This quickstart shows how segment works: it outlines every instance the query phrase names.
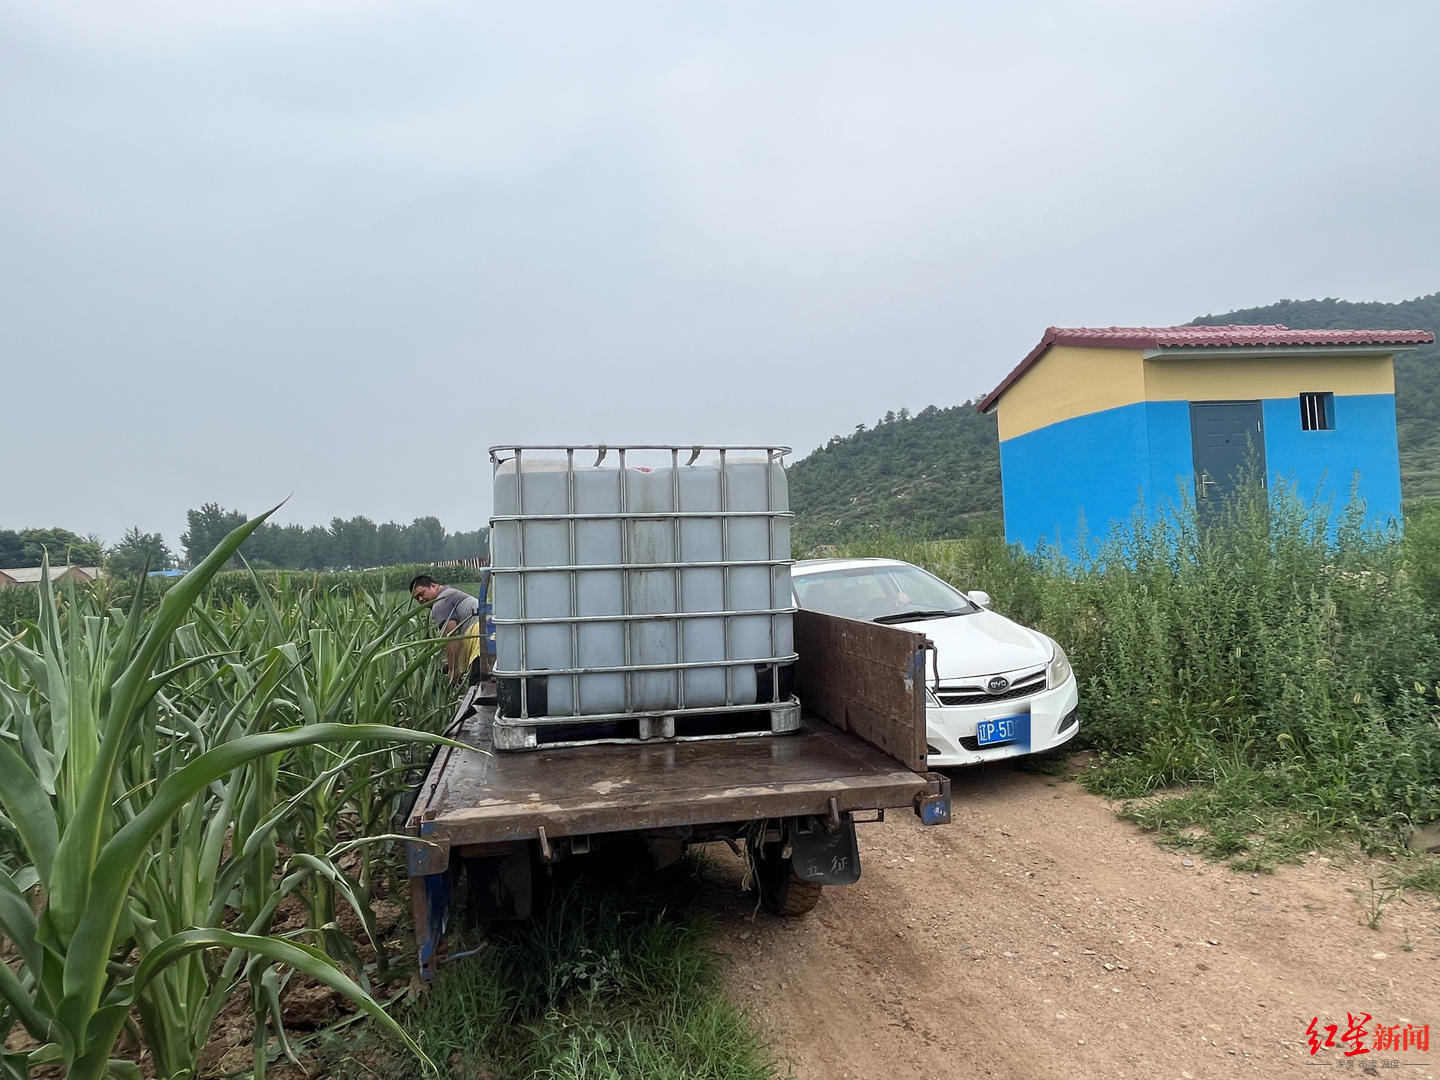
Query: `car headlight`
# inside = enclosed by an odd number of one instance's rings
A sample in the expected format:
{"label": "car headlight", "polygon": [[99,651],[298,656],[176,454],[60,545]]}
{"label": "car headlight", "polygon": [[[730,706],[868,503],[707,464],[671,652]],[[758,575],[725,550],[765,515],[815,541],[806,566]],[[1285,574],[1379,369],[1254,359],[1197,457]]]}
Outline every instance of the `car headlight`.
{"label": "car headlight", "polygon": [[1051,640],[1054,652],[1047,668],[1047,686],[1052,688],[1063,684],[1072,676],[1073,670],[1066,654],[1059,644]]}

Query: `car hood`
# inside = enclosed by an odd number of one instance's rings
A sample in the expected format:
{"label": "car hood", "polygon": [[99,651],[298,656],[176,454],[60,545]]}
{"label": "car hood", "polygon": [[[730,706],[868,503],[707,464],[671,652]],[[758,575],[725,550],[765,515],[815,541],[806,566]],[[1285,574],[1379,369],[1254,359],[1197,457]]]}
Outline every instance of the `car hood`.
{"label": "car hood", "polygon": [[1052,655],[1052,646],[1047,638],[992,611],[983,610],[971,614],[896,624],[927,636],[936,645],[940,681],[946,682],[1039,666],[1048,663]]}

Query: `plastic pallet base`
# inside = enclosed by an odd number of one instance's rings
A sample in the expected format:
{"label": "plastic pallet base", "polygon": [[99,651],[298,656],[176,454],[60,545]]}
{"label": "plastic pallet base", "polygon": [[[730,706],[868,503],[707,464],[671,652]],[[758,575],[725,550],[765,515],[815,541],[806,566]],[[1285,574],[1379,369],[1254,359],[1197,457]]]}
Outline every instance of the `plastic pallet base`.
{"label": "plastic pallet base", "polygon": [[780,705],[759,705],[752,709],[716,713],[701,711],[649,716],[595,719],[580,717],[542,724],[495,715],[492,731],[492,745],[495,750],[511,752],[559,747],[614,743],[649,743],[789,734],[801,727],[801,709],[798,700],[792,697],[790,702]]}

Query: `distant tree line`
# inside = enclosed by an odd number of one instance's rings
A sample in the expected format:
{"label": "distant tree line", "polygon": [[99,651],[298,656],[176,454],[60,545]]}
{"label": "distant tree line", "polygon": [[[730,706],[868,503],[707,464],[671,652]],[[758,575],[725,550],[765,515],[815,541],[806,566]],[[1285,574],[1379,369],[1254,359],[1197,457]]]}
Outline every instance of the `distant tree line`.
{"label": "distant tree line", "polygon": [[[448,533],[436,516],[423,516],[406,525],[391,521],[379,525],[363,515],[347,519],[333,518],[329,527],[264,523],[242,546],[241,555],[252,565],[263,568],[325,570],[387,566],[405,563],[439,562],[488,556],[488,527],[466,532]],[[215,502],[187,511],[187,530],[180,536],[185,559],[191,566],[204,557],[222,537],[248,519],[243,511],[223,509]]]}
{"label": "distant tree line", "polygon": [[[265,523],[244,543],[239,554],[253,567],[271,569],[329,570],[455,561],[488,555],[488,528],[449,534],[436,516],[419,517],[406,526],[392,521],[378,525],[365,516],[332,519],[329,527]],[[182,534],[180,552],[173,552],[160,533],[146,533],[136,526],[128,529],[120,541],[107,550],[97,536],[84,537],[63,528],[0,530],[0,567],[38,567],[47,551],[52,565],[105,566],[111,574],[126,576],[198,563],[229,532],[249,519],[243,511],[224,509],[217,502],[187,511],[187,530]]]}
{"label": "distant tree line", "polygon": [[100,540],[94,536],[83,537],[64,528],[29,528],[20,530],[0,529],[0,567],[31,567],[41,565],[44,553],[48,551],[51,562],[58,565],[97,566],[103,561],[103,549]]}

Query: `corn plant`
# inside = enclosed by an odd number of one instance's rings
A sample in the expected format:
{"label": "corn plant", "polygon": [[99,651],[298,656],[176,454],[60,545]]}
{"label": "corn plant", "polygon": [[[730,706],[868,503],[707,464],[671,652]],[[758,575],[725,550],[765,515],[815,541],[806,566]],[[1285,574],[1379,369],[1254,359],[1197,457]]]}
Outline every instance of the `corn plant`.
{"label": "corn plant", "polygon": [[[218,617],[207,618],[213,647],[258,652],[280,640],[298,642],[302,661],[291,666],[281,693],[296,722],[315,724],[347,719],[377,720],[393,717],[407,727],[438,731],[453,710],[450,689],[441,684],[434,655],[443,644],[429,633],[423,611],[393,594],[358,592],[344,598],[311,589],[294,589],[286,578],[272,585],[256,577],[256,605],[233,604]],[[325,745],[298,750],[277,767],[275,791],[280,798],[293,799],[293,810],[283,818],[279,838],[293,850],[320,852],[350,845],[357,874],[349,887],[368,901],[373,883],[372,843],[357,843],[358,837],[373,841],[388,832],[391,816],[407,788],[407,775],[417,767],[413,745],[365,749]],[[318,880],[304,891],[311,929],[320,931],[334,923],[335,893]],[[333,945],[343,952],[350,942],[332,933]]]}
{"label": "corn plant", "polygon": [[206,653],[189,617],[207,582],[268,514],[235,529],[202,563],[169,589],[148,619],[140,589],[126,612],[88,609],[69,599],[63,619],[48,579],[41,587],[39,619],[0,646],[0,833],[14,837],[8,852],[0,848],[0,932],[14,948],[19,963],[0,965],[0,1031],[22,1026],[34,1047],[0,1051],[3,1074],[20,1078],[39,1066],[59,1066],[74,1080],[140,1075],[137,1064],[115,1057],[117,1039],[136,1014],[160,1076],[192,1077],[195,1056],[232,980],[243,970],[258,998],[266,995],[267,972],[285,964],[348,998],[428,1062],[421,1051],[367,993],[315,945],[271,936],[267,915],[296,878],[329,877],[325,859],[297,853],[284,880],[273,882],[273,838],[284,812],[273,791],[278,754],[324,744],[352,747],[371,742],[436,742],[434,735],[377,723],[341,723],[335,711],[292,726],[273,726],[297,704],[285,694],[302,657],[292,643],[275,644],[256,661],[216,648]]}

